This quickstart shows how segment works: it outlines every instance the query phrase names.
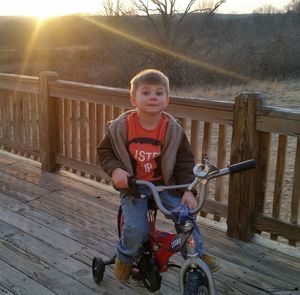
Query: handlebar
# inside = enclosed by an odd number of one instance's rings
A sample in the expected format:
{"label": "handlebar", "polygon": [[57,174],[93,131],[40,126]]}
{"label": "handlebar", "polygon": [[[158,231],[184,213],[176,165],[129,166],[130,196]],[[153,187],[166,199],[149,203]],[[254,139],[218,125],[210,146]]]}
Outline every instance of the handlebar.
{"label": "handlebar", "polygon": [[249,160],[242,162],[228,166],[227,168],[223,168],[222,170],[230,169],[229,170],[229,174],[231,174],[241,172],[246,170],[253,169],[256,167],[256,164],[254,160]]}
{"label": "handlebar", "polygon": [[158,208],[164,214],[171,217],[171,211],[165,208],[160,198],[159,193],[165,190],[185,189],[190,190],[194,188],[197,183],[200,183],[200,187],[197,196],[198,203],[197,208],[189,209],[189,213],[193,215],[199,212],[204,202],[205,196],[205,187],[208,181],[212,180],[211,179],[226,175],[240,172],[255,168],[256,165],[255,160],[251,159],[251,160],[244,161],[221,169],[218,169],[206,160],[204,164],[199,164],[195,165],[193,171],[196,177],[192,183],[186,184],[166,186],[156,186],[152,183],[144,180],[135,180],[135,185],[144,185],[148,187],[151,191]]}

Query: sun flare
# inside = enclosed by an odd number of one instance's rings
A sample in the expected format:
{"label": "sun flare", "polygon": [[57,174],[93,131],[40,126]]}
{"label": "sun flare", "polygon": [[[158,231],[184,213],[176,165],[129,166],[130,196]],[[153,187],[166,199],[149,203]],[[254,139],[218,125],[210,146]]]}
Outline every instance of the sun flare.
{"label": "sun flare", "polygon": [[41,21],[47,18],[52,17],[63,15],[68,13],[65,6],[61,3],[59,4],[54,2],[54,3],[48,2],[50,1],[44,1],[46,2],[40,1],[42,2],[37,2],[40,4],[37,4],[31,8],[31,14],[36,17]]}
{"label": "sun flare", "polygon": [[42,22],[51,17],[58,16],[54,14],[51,14],[43,12],[40,12],[35,15],[36,17],[39,21],[40,22]]}
{"label": "sun flare", "polygon": [[[25,16],[35,16],[42,20],[48,17],[65,15],[68,14],[96,14],[102,11],[103,13],[103,4],[107,2],[106,0],[2,0],[1,3],[0,15]],[[265,4],[271,3],[278,8],[281,9],[292,0],[253,0],[249,1],[231,0],[226,0],[225,4],[221,6],[218,12],[221,13],[250,13],[255,9]],[[129,0],[124,0],[125,3],[130,2]],[[184,1],[177,1],[183,3]]]}
{"label": "sun flare", "polygon": [[101,8],[101,1],[97,0],[11,0],[7,1],[2,1],[1,6],[0,16],[2,11],[3,15],[26,16],[30,16],[37,17],[40,21],[50,17],[60,16],[64,15],[81,13],[82,14],[89,14],[94,12]]}

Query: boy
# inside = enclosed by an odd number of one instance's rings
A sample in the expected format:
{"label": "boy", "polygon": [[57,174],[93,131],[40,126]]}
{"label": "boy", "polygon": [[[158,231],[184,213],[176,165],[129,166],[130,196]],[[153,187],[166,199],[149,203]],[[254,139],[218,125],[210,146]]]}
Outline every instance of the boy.
{"label": "boy", "polygon": [[[194,180],[193,168],[195,164],[191,149],[186,136],[181,127],[172,116],[164,112],[169,102],[169,80],[162,72],[152,69],[147,69],[136,75],[131,81],[130,99],[132,104],[136,109],[125,113],[110,123],[105,137],[97,149],[98,157],[98,162],[106,173],[111,176],[114,186],[120,190],[121,204],[124,216],[124,228],[122,236],[117,245],[117,256],[114,270],[116,279],[121,282],[126,282],[130,277],[132,264],[139,255],[140,245],[147,240],[149,231],[147,217],[147,199],[133,199],[128,192],[128,177],[133,176],[137,179],[141,179],[166,185],[190,183]],[[195,197],[191,191],[186,190],[177,195],[166,191],[160,194],[163,204],[170,210],[182,204],[186,204],[189,208],[195,208],[197,204]],[[194,231],[199,255],[213,271],[219,270],[219,265],[214,258],[204,253],[200,231],[196,224]],[[147,194],[144,188],[140,188],[142,194]]]}

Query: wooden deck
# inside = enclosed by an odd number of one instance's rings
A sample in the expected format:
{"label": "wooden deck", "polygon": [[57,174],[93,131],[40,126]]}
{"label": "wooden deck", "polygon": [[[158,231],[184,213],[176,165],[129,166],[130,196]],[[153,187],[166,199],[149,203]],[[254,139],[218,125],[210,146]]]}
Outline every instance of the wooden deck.
{"label": "wooden deck", "polygon": [[[126,285],[119,284],[114,280],[111,267],[107,268],[103,282],[99,286],[94,283],[91,273],[91,262],[94,255],[106,258],[114,254],[114,245],[117,239],[116,226],[116,214],[118,203],[118,197],[112,189],[63,171],[55,174],[41,172],[39,163],[0,151],[0,294],[27,294],[31,295],[52,294],[107,294],[119,295],[152,294],[132,280]],[[253,243],[245,243],[228,239],[224,232],[206,225],[201,225],[208,252],[218,257],[223,266],[221,271],[215,275],[218,294],[283,294],[300,294],[300,259]],[[171,270],[163,275],[162,289],[154,294],[178,294],[178,272]],[[163,219],[160,228],[169,228],[170,224]],[[179,255],[175,260],[180,260]]]}

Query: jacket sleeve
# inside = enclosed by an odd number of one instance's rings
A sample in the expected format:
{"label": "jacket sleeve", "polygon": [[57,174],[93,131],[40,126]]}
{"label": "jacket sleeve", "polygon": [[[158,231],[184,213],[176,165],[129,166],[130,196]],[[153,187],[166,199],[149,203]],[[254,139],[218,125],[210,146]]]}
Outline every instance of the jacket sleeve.
{"label": "jacket sleeve", "polygon": [[182,184],[191,183],[194,179],[195,177],[193,171],[193,167],[195,166],[195,162],[191,147],[188,141],[186,134],[184,132],[181,143],[178,150],[176,158],[176,163],[174,169],[173,175],[177,184]]}
{"label": "jacket sleeve", "polygon": [[101,166],[101,167],[104,171],[106,173],[110,176],[112,176],[112,172],[117,168],[121,168],[124,170],[126,170],[124,166],[120,160],[117,157],[114,152],[111,140],[109,135],[107,133],[104,138],[101,142],[97,148],[97,164]]}

